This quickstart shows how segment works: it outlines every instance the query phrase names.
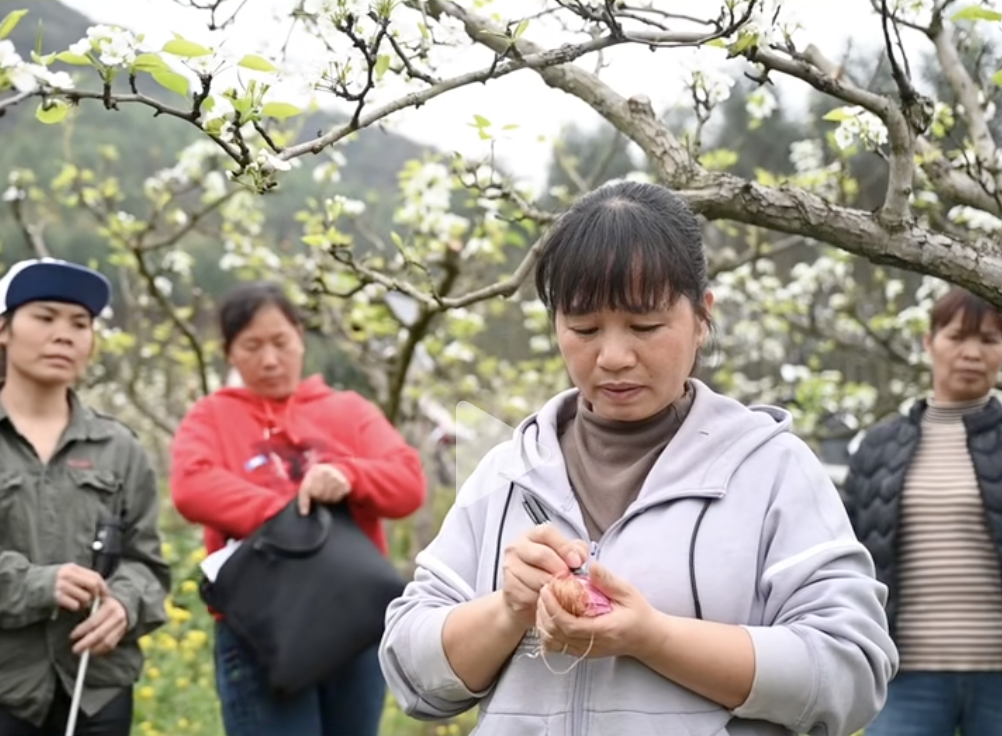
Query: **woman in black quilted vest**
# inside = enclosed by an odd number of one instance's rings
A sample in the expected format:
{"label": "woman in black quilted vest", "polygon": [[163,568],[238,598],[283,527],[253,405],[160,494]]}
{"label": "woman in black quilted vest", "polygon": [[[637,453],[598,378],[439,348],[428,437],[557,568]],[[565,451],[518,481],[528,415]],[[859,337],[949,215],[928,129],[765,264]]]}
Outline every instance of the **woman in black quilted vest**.
{"label": "woman in black quilted vest", "polygon": [[850,461],[845,496],[854,529],[873,556],[878,577],[889,586],[888,617],[902,662],[883,711],[866,731],[866,736],[955,736],[995,736],[1002,733],[1002,415],[1002,405],[993,394],[1002,366],[1002,311],[958,287],[934,304],[925,347],[932,364],[932,395],[916,402],[908,413],[885,421],[868,431]]}

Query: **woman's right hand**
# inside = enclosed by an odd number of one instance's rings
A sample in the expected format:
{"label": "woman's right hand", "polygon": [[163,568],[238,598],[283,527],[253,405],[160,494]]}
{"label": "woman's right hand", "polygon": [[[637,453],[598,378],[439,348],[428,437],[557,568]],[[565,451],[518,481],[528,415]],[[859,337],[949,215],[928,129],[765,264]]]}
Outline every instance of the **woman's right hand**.
{"label": "woman's right hand", "polygon": [[57,571],[55,589],[55,596],[57,604],[62,608],[74,612],[86,609],[95,598],[102,598],[108,595],[108,589],[106,583],[99,573],[75,564],[69,563],[61,566]]}
{"label": "woman's right hand", "polygon": [[527,631],[535,625],[537,601],[541,588],[555,576],[566,574],[570,569],[582,566],[588,558],[588,546],[585,541],[565,538],[552,524],[547,523],[534,527],[507,547],[505,551],[503,585],[502,592],[505,605],[515,621]]}

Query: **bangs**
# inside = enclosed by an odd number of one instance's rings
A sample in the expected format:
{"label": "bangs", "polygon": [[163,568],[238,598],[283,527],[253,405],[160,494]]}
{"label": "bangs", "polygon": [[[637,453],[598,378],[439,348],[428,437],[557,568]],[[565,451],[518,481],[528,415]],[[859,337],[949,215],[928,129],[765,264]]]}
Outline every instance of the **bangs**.
{"label": "bangs", "polygon": [[987,320],[994,324],[995,328],[1002,331],[1002,313],[986,301],[968,291],[958,288],[953,290],[941,299],[935,306],[931,314],[932,331],[937,332],[951,323],[960,314],[960,331],[962,336],[968,336],[980,334]]}
{"label": "bangs", "polygon": [[694,264],[685,243],[679,241],[692,233],[680,233],[677,222],[665,221],[644,208],[624,200],[614,200],[566,222],[555,231],[548,245],[549,252],[538,273],[539,297],[550,311],[573,315],[591,313],[607,309],[635,313],[645,313],[670,308],[684,295],[695,304],[699,302],[702,290],[698,274],[705,271],[705,263]]}

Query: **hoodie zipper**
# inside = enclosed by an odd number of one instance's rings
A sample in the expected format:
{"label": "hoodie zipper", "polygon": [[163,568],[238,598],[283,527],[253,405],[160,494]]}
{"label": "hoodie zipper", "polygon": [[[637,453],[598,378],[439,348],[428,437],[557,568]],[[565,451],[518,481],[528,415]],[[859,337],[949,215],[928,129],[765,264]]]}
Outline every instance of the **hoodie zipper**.
{"label": "hoodie zipper", "polygon": [[[574,679],[572,688],[570,736],[584,736],[584,730],[582,725],[585,696],[588,690],[588,684],[590,671],[589,667],[590,661],[586,658],[580,661],[574,672]],[[598,542],[591,540],[590,545],[589,563],[597,559],[599,548]]]}
{"label": "hoodie zipper", "polygon": [[[693,499],[720,498],[725,494],[722,490],[707,490],[701,489],[671,495],[662,499],[655,499],[628,513],[615,521],[607,528],[598,541],[589,541],[589,563],[598,559],[602,546],[607,543],[611,536],[632,519],[654,507],[683,500]],[[589,666],[590,662],[587,658],[580,661],[573,671],[570,722],[570,736],[586,736],[582,726],[584,703],[587,691],[590,671]],[[551,519],[558,518],[570,526],[582,540],[588,537],[586,530],[582,530],[563,513],[558,511],[531,491],[522,487],[522,492],[530,494],[546,509]]]}
{"label": "hoodie zipper", "polygon": [[[704,498],[717,498],[723,495],[722,491],[712,490],[701,490],[673,496],[645,504],[616,520],[607,528],[598,541],[592,540],[589,545],[589,563],[598,559],[602,547],[614,533],[631,520],[642,513],[657,506],[681,500]],[[573,675],[570,728],[570,736],[585,736],[586,732],[583,727],[583,712],[590,679],[590,662],[587,658],[582,660],[574,670]],[[580,532],[565,516],[561,515],[562,519],[578,532]]]}

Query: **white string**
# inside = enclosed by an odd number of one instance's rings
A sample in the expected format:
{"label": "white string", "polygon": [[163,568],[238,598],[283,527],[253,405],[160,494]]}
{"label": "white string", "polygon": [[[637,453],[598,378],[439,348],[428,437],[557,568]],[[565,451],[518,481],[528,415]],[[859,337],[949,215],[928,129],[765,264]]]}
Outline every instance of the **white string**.
{"label": "white string", "polygon": [[572,662],[570,666],[566,670],[559,672],[554,670],[547,661],[545,654],[545,649],[540,650],[540,657],[547,668],[552,674],[559,676],[566,675],[588,656],[594,644],[594,634],[593,632],[590,638],[589,645],[583,654]]}
{"label": "white string", "polygon": [[567,669],[560,671],[555,670],[549,663],[546,658],[546,649],[534,628],[529,632],[528,636],[538,639],[536,645],[533,650],[523,655],[530,658],[538,657],[542,659],[544,665],[553,675],[562,676],[567,674],[571,671],[581,662],[588,657],[594,645],[595,636],[592,632],[588,646],[584,653],[574,660]]}

